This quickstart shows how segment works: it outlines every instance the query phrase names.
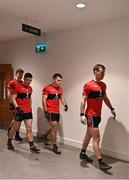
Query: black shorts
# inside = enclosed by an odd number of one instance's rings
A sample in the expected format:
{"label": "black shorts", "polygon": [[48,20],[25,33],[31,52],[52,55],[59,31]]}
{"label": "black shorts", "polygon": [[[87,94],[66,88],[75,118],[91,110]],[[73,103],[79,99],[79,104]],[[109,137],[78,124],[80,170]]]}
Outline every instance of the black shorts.
{"label": "black shorts", "polygon": [[20,122],[24,120],[30,119],[34,119],[33,118],[32,112],[28,112],[30,113],[21,113],[23,114],[16,113],[15,118],[15,120]]}
{"label": "black shorts", "polygon": [[60,119],[60,114],[58,113],[50,113],[50,120],[55,121],[59,121]]}
{"label": "black shorts", "polygon": [[87,126],[90,127],[98,128],[99,125],[101,121],[101,117],[94,117],[96,116],[90,117],[86,116],[87,120]]}

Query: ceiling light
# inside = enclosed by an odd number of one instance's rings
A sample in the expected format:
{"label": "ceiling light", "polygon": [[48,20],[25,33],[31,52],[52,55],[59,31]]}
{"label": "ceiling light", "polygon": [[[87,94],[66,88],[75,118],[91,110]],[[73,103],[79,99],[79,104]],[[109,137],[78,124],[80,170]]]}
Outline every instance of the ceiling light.
{"label": "ceiling light", "polygon": [[77,6],[75,7],[80,8],[84,8],[86,5],[83,3],[79,3],[75,5]]}

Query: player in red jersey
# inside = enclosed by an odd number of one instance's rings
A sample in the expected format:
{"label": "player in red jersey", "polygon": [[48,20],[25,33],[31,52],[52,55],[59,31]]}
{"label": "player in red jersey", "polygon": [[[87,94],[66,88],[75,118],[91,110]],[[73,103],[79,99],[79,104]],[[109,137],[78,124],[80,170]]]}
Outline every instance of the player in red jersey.
{"label": "player in red jersey", "polygon": [[[12,101],[12,95],[16,86],[21,83],[23,83],[23,81],[22,80],[24,71],[23,70],[19,68],[19,69],[16,70],[16,78],[15,79],[10,81],[7,86],[7,93],[10,104],[10,110],[13,111],[14,109],[14,107]],[[20,141],[21,141],[24,139],[20,137],[19,132],[19,128],[15,135],[15,140]],[[15,117],[14,113],[12,113],[13,115],[13,119],[10,124],[8,131],[8,134],[13,124],[14,120],[14,115]]]}
{"label": "player in red jersey", "polygon": [[15,108],[14,110],[16,115],[15,114],[15,119],[12,127],[10,131],[9,132],[7,145],[9,150],[14,150],[14,146],[12,144],[12,139],[15,133],[19,128],[21,124],[21,123],[23,120],[26,127],[26,133],[29,143],[31,152],[37,152],[35,153],[39,152],[39,149],[35,146],[33,142],[32,125],[32,114],[31,99],[32,89],[30,85],[30,84],[32,80],[32,74],[28,73],[26,73],[24,77],[24,82],[19,84],[16,86],[12,95],[12,101]]}
{"label": "player in red jersey", "polygon": [[53,75],[53,83],[49,85],[44,88],[43,87],[42,96],[42,105],[45,113],[45,117],[48,121],[50,123],[50,127],[48,128],[46,133],[43,136],[43,140],[45,145],[47,145],[47,137],[50,133],[51,134],[53,147],[53,152],[57,154],[61,154],[61,151],[58,150],[58,147],[56,141],[56,137],[59,124],[60,116],[60,100],[64,106],[64,110],[67,111],[68,109],[68,107],[62,91],[61,82],[62,84],[62,75],[61,75],[57,73]]}
{"label": "player in red jersey", "polygon": [[[104,171],[113,168],[106,163],[104,161],[102,158],[99,145],[100,139],[99,124],[101,120],[101,116],[102,102],[104,101],[107,106],[111,111],[114,117],[113,118],[117,117],[116,116],[116,114],[112,105],[106,93],[106,85],[105,83],[101,81],[104,77],[105,73],[105,68],[103,65],[99,64],[98,64],[94,66],[93,71],[95,77],[94,80],[91,81],[86,84],[85,85],[84,87],[82,96],[80,109],[81,123],[86,124],[87,124],[87,130],[83,141],[81,153],[80,151],[80,159],[84,159],[88,161],[88,162],[92,162],[93,160],[87,156],[86,151],[88,145],[92,136],[93,140],[93,149],[98,160],[100,169]],[[87,103],[87,107],[86,107],[86,103]],[[86,110],[85,111],[85,106],[86,108]]]}

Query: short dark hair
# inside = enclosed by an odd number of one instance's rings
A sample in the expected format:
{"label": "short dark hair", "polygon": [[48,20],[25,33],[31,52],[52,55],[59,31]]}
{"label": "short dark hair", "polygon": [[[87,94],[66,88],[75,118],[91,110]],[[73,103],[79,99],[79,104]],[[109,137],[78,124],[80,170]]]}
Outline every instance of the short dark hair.
{"label": "short dark hair", "polygon": [[33,77],[31,73],[25,73],[24,78],[32,78]]}
{"label": "short dark hair", "polygon": [[16,71],[16,75],[18,72],[24,73],[24,70],[20,68],[19,67]]}
{"label": "short dark hair", "polygon": [[62,75],[58,73],[56,73],[53,75],[53,79],[56,79],[58,77],[62,78]]}
{"label": "short dark hair", "polygon": [[99,71],[99,70],[101,67],[104,71],[106,69],[104,65],[100,64],[96,64],[93,68],[93,72],[98,71]]}

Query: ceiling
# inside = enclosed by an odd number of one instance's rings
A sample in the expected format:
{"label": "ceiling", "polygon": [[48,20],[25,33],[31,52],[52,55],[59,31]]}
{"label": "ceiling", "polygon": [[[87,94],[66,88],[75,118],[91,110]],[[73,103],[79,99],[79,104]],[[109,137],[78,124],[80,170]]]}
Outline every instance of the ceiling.
{"label": "ceiling", "polygon": [[[68,29],[80,27],[95,23],[99,23],[113,20],[127,18],[129,10],[129,0],[0,0],[0,41],[4,41],[9,40],[26,37],[33,36],[30,34],[21,31],[21,24],[23,23],[31,25],[41,29],[42,32],[52,33],[55,32],[68,30]],[[82,9],[77,9],[74,5],[78,2],[83,2],[87,4],[86,8]]]}

